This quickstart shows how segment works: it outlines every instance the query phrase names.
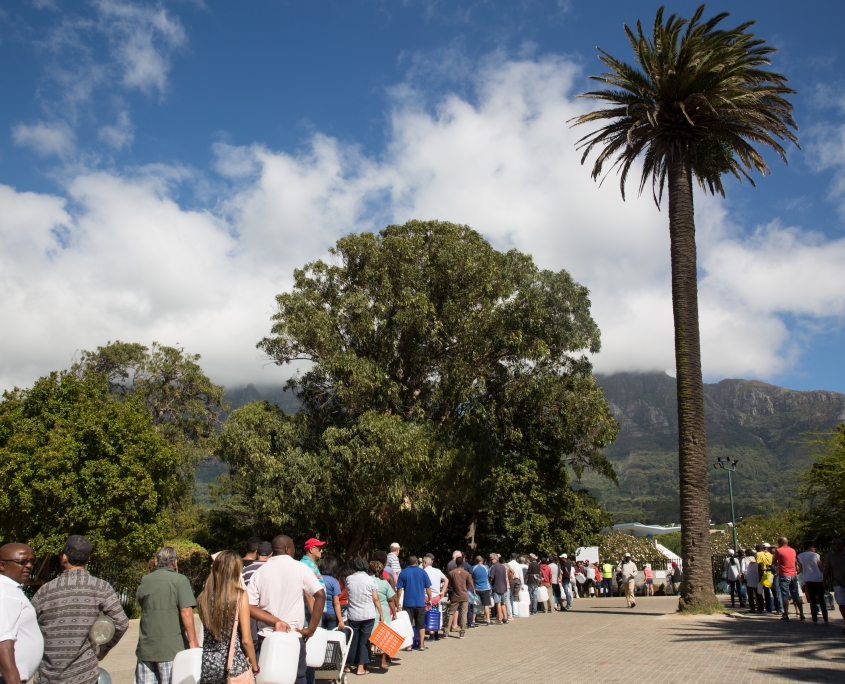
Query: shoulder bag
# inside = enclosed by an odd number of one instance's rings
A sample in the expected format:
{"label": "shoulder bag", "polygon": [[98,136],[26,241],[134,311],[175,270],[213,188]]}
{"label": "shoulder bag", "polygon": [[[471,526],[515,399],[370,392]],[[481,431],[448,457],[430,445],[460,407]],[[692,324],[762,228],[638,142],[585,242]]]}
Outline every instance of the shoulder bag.
{"label": "shoulder bag", "polygon": [[232,676],[230,672],[233,664],[235,643],[239,619],[240,605],[240,596],[239,594],[233,624],[233,629],[231,637],[226,672],[227,670],[227,680],[228,684],[254,684],[254,678],[251,664],[247,658],[248,667],[247,671],[237,676]]}

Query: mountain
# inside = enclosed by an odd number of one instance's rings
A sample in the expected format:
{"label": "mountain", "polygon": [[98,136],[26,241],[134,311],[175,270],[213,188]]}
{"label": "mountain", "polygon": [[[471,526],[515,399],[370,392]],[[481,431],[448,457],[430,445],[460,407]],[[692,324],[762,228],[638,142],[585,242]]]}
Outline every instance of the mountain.
{"label": "mountain", "polygon": [[[808,432],[829,430],[845,420],[845,395],[829,391],[794,391],[756,381],[729,379],[704,386],[707,429],[708,460],[712,464],[720,456],[738,460],[737,471],[732,475],[737,519],[755,514],[776,512],[795,504],[796,475],[808,468],[813,458],[806,444]],[[613,514],[614,521],[665,524],[679,521],[676,380],[663,373],[622,373],[596,377],[621,428],[617,441],[605,451],[619,477],[620,487],[587,472],[579,485],[594,493],[604,508]],[[299,401],[282,387],[247,387],[226,389],[226,398],[234,409],[252,401],[266,399],[288,413],[298,411]],[[712,521],[722,523],[731,520],[727,472],[709,467]],[[208,484],[227,469],[217,459],[206,459],[196,472],[198,500],[208,501]]]}
{"label": "mountain", "polygon": [[[796,475],[809,467],[812,457],[806,442],[810,431],[826,431],[845,421],[845,395],[829,391],[794,391],[756,381],[728,379],[704,386],[708,457],[711,464],[720,456],[738,460],[737,470],[732,476],[737,518],[784,509],[795,503]],[[616,522],[670,523],[678,520],[677,408],[675,379],[663,373],[621,373],[596,377],[621,428],[617,442],[605,451],[620,479],[620,488],[593,475],[585,475],[582,484],[596,495],[605,509],[612,513]],[[709,467],[711,515],[714,522],[721,523],[731,520],[727,472]]]}

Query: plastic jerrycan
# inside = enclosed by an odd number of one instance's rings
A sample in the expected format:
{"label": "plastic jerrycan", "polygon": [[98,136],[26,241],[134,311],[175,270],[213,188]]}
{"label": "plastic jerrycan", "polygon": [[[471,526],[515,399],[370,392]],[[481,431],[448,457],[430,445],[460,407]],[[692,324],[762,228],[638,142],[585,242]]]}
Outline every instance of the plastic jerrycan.
{"label": "plastic jerrycan", "polygon": [[396,631],[404,640],[400,648],[405,648],[411,646],[413,642],[414,632],[409,615],[406,611],[400,611],[396,618],[391,622],[390,627]]}
{"label": "plastic jerrycan", "polygon": [[530,595],[528,589],[526,585],[522,585],[519,592],[518,597],[518,601],[521,603],[526,603],[530,604]]}
{"label": "plastic jerrycan", "polygon": [[306,643],[306,663],[308,667],[319,668],[324,664],[328,641],[329,630],[318,627],[313,636],[308,639]]}
{"label": "plastic jerrycan", "polygon": [[198,648],[194,648],[178,652],[174,658],[171,675],[171,680],[172,684],[198,684],[201,678],[202,670],[202,658],[203,650]]}
{"label": "plastic jerrycan", "polygon": [[543,603],[549,600],[549,595],[548,590],[546,586],[541,586],[536,589],[537,601]]}
{"label": "plastic jerrycan", "polygon": [[262,645],[259,662],[260,671],[256,677],[257,684],[295,684],[298,670],[300,650],[300,639],[296,633],[288,632],[273,632],[264,641]]}
{"label": "plastic jerrycan", "polygon": [[523,602],[521,601],[515,605],[517,613],[517,617],[521,618],[530,617],[530,604],[527,602]]}

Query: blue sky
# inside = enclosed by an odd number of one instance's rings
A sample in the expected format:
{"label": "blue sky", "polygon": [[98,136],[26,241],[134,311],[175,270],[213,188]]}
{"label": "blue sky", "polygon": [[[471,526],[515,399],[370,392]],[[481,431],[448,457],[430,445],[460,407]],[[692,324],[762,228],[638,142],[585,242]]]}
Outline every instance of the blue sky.
{"label": "blue sky", "polygon": [[[213,378],[228,384],[277,383],[290,371],[265,366],[253,346],[268,330],[274,295],[290,286],[292,269],[318,257],[341,235],[415,217],[470,223],[499,247],[529,251],[543,268],[567,269],[593,291],[594,313],[603,332],[604,350],[594,359],[598,371],[671,369],[673,364],[666,214],[657,212],[649,196],[622,203],[612,178],[599,189],[579,161],[566,120],[588,107],[573,96],[589,87],[585,76],[601,71],[596,45],[624,59],[631,54],[621,24],[652,21],[658,2],[289,2],[262,0],[246,2],[40,1],[4,3],[0,11],[0,260],[1,316],[12,323],[0,331],[0,387],[29,383],[43,372],[68,365],[75,351],[116,339],[179,343],[200,354]],[[697,197],[704,369],[706,378],[753,377],[798,389],[845,390],[845,270],[841,266],[845,251],[845,78],[837,33],[845,17],[845,6],[827,2],[811,13],[786,2],[709,3],[709,13],[730,10],[729,24],[756,18],[758,33],[780,49],[773,68],[786,74],[798,92],[794,101],[803,151],[789,149],[789,167],[767,153],[773,173],[754,188],[728,181],[728,200]],[[688,17],[697,3],[677,2],[666,7]]]}

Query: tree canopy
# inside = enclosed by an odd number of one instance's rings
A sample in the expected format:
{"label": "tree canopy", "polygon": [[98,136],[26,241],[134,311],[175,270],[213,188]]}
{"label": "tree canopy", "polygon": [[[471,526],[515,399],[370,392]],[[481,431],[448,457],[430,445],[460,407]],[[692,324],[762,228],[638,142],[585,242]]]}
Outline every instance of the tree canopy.
{"label": "tree canopy", "polygon": [[5,392],[0,403],[0,532],[2,542],[16,541],[29,543],[37,553],[57,553],[70,533],[84,534],[93,541],[97,554],[148,559],[168,533],[168,519],[164,513],[171,502],[176,486],[175,469],[179,459],[177,452],[154,428],[151,417],[140,399],[131,397],[121,403],[111,395],[105,375],[91,372],[81,377],[66,371],[38,379],[32,388]]}
{"label": "tree canopy", "polygon": [[815,453],[814,461],[809,471],[803,478],[802,494],[809,506],[807,517],[808,531],[814,536],[845,536],[845,424],[841,424],[833,432],[816,436],[812,443]]}
{"label": "tree canopy", "polygon": [[218,453],[233,469],[224,489],[226,510],[248,519],[252,511],[277,525],[304,526],[353,555],[402,528],[422,543],[444,519],[468,529],[486,527],[512,545],[561,542],[567,523],[523,524],[533,515],[556,520],[587,519],[594,534],[605,520],[590,495],[572,493],[567,466],[579,474],[588,467],[615,480],[614,471],[601,452],[618,430],[583,352],[599,352],[600,333],[590,314],[588,292],[566,273],[538,269],[529,256],[516,251],[498,252],[470,227],[435,221],[413,221],[372,234],[351,235],[338,241],[329,264],[319,260],[295,271],[293,292],[279,294],[271,334],[257,345],[278,365],[307,361],[309,367],[288,382],[304,409],[291,417],[266,404],[253,404],[234,411],[223,428]]}

